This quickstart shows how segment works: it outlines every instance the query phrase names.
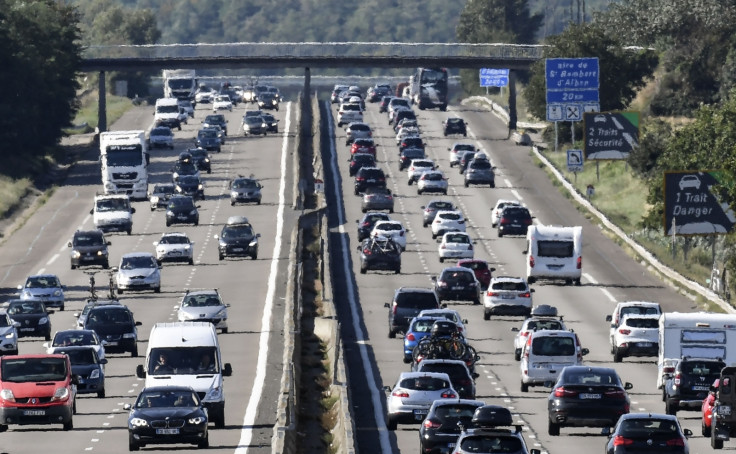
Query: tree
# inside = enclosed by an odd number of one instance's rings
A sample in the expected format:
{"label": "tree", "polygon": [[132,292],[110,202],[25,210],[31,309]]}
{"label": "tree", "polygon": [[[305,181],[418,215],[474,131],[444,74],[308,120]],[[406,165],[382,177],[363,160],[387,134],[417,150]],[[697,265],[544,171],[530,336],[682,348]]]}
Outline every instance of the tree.
{"label": "tree", "polygon": [[531,14],[528,0],[468,0],[460,16],[456,31],[458,41],[469,43],[491,43],[498,42],[522,44],[527,44],[535,42],[535,37],[542,24],[543,18],[542,13]]}
{"label": "tree", "polygon": [[[601,111],[621,110],[627,108],[639,89],[641,89],[652,76],[657,63],[657,55],[645,49],[641,50],[626,49],[620,41],[606,34],[602,28],[595,23],[578,25],[572,24],[561,34],[549,37],[547,41],[548,46],[544,52],[544,58],[568,58],[599,57],[599,95]],[[546,97],[545,62],[543,58],[534,64],[531,70],[532,74],[524,95],[530,111],[536,118],[546,118]]]}

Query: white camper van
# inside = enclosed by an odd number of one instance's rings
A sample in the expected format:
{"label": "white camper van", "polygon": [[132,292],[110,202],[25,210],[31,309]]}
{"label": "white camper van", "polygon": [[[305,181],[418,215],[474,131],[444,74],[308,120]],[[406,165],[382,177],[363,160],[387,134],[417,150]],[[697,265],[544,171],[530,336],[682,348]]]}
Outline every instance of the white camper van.
{"label": "white camper van", "polygon": [[671,312],[662,314],[659,320],[659,346],[657,387],[661,388],[664,384],[665,375],[672,373],[677,362],[684,357],[721,359],[728,365],[736,363],[736,314],[727,314],[703,312],[685,313]]}
{"label": "white camper van", "polygon": [[189,386],[199,395],[208,411],[209,420],[214,423],[216,428],[223,428],[225,424],[225,398],[223,377],[232,375],[232,369],[229,363],[223,364],[215,326],[207,322],[179,322],[175,323],[156,323],[150,333],[147,352],[144,365],[139,365],[136,370],[136,375],[140,378],[145,378],[145,387],[160,386]]}
{"label": "white camper van", "polygon": [[527,233],[527,248],[523,253],[527,255],[526,267],[527,271],[527,280],[530,285],[540,279],[563,280],[568,284],[580,285],[582,272],[582,226],[571,227],[531,225]]}

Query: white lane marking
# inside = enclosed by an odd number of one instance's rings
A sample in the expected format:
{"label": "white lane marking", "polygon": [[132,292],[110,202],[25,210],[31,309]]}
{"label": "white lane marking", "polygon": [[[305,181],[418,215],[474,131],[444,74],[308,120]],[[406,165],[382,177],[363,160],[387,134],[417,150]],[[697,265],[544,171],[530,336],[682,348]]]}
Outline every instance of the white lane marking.
{"label": "white lane marking", "polygon": [[523,201],[523,197],[520,194],[516,189],[512,189],[511,192],[516,198],[518,200],[521,202]]}
{"label": "white lane marking", "polygon": [[48,266],[52,264],[59,256],[58,252],[57,254],[55,254],[46,262],[46,266]]}
{"label": "white lane marking", "polygon": [[292,103],[290,101],[287,105],[285,125],[283,133],[283,137],[280,168],[281,172],[275,241],[271,262],[266,299],[260,330],[258,359],[256,365],[256,375],[244,417],[240,440],[236,449],[235,453],[247,453],[253,436],[253,428],[259,403],[265,383],[268,354],[268,344],[271,332],[270,325],[272,311],[275,301],[276,280],[281,251],[281,237],[283,232],[286,182],[285,177],[288,146],[289,145],[290,113]]}
{"label": "white lane marking", "polygon": [[41,275],[39,274],[44,274],[46,270],[45,268],[42,268],[38,270],[36,274]]}
{"label": "white lane marking", "polygon": [[[389,439],[389,433],[386,429],[386,423],[383,411],[383,398],[377,387],[372,365],[368,356],[366,345],[367,336],[362,327],[355,297],[356,290],[352,279],[347,278],[352,273],[348,266],[350,260],[346,234],[341,234],[340,239],[343,255],[342,263],[344,276],[346,276],[347,296],[351,313],[353,328],[359,347],[360,354],[373,406],[374,416],[382,453],[387,454],[393,453]],[[341,191],[338,185],[338,178],[333,178],[334,193],[338,195],[335,210],[338,216],[338,225],[345,225],[343,201],[339,196]],[[332,175],[338,176],[337,161],[337,153],[333,134],[327,134],[330,138],[330,163]],[[328,124],[333,128],[332,110],[328,107]]]}
{"label": "white lane marking", "polygon": [[[617,301],[616,299],[607,289],[603,288],[599,288],[599,289],[611,302],[616,303]],[[583,273],[583,276],[589,281],[594,284],[598,284],[598,282],[593,276],[588,273]]]}

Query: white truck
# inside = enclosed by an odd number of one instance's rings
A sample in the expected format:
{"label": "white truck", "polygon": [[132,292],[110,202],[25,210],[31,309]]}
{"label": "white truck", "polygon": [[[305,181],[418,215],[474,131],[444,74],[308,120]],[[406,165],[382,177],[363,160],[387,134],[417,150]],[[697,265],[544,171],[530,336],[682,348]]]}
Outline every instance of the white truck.
{"label": "white truck", "polygon": [[197,82],[195,70],[187,69],[181,69],[171,70],[165,69],[163,71],[164,93],[164,97],[171,98],[194,100],[195,94],[197,90]]}
{"label": "white truck", "polygon": [[132,199],[146,200],[148,196],[148,172],[149,156],[145,132],[141,130],[105,132],[100,134],[100,155],[102,179],[105,194],[126,194]]}
{"label": "white truck", "polygon": [[657,387],[662,389],[666,375],[674,372],[677,361],[684,357],[721,359],[728,365],[736,364],[736,314],[727,314],[703,312],[686,313],[671,312],[662,314],[659,320],[659,343]]}

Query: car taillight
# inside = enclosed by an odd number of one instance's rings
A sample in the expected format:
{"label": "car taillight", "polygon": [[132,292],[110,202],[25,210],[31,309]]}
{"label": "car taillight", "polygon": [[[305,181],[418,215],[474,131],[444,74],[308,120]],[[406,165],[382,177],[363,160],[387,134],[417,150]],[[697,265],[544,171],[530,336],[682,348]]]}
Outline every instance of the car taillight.
{"label": "car taillight", "polygon": [[446,245],[444,244],[443,243],[440,247],[440,249],[446,249]]}
{"label": "car taillight", "polygon": [[675,438],[666,441],[666,445],[669,446],[684,447],[684,440],[681,438]]}
{"label": "car taillight", "polygon": [[511,222],[506,218],[501,218],[500,222],[498,223],[503,224],[508,224]]}
{"label": "car taillight", "polygon": [[356,181],[363,181],[366,179],[363,177],[356,177]]}
{"label": "car taillight", "polygon": [[529,264],[530,268],[534,268],[535,264],[535,260],[533,256],[530,256],[529,259]]}
{"label": "car taillight", "polygon": [[674,372],[675,370],[675,368],[673,366],[663,367],[663,373],[666,374],[670,374]]}
{"label": "car taillight", "polygon": [[557,397],[574,397],[578,396],[579,392],[575,390],[570,390],[563,387],[559,387],[554,390],[554,396]]}
{"label": "car taillight", "polygon": [[577,269],[581,269],[582,267],[582,257],[578,257],[577,260]]}
{"label": "car taillight", "polygon": [[403,231],[402,230],[399,234],[399,236],[402,236],[403,237],[405,232]]}
{"label": "car taillight", "polygon": [[363,250],[363,253],[366,255],[371,255],[371,250],[366,248],[366,249]]}
{"label": "car taillight", "polygon": [[441,423],[437,422],[428,418],[423,422],[423,427],[426,429],[436,429],[440,427],[441,427]]}
{"label": "car taillight", "polygon": [[436,218],[434,222],[437,223],[441,223],[441,219],[438,218],[437,220]]}
{"label": "car taillight", "polygon": [[529,225],[533,224],[532,223],[532,220],[530,219],[525,219],[524,222],[524,224]]}
{"label": "car taillight", "polygon": [[527,337],[530,333],[529,331],[523,331],[518,334],[522,337]]}
{"label": "car taillight", "polygon": [[677,386],[679,386],[681,382],[681,374],[679,373],[677,373],[674,378],[674,384]]}
{"label": "car taillight", "polygon": [[487,296],[492,297],[498,297],[500,295],[499,292],[488,291],[487,294]]}
{"label": "car taillight", "polygon": [[438,286],[443,287],[447,287],[447,283],[443,281],[438,281]]}
{"label": "car taillight", "polygon": [[617,390],[611,390],[603,392],[605,396],[615,399],[624,399],[626,398],[626,394],[623,390],[619,389],[615,389]]}
{"label": "car taillight", "polygon": [[361,225],[364,227],[368,227],[370,226],[370,222],[365,222]]}
{"label": "car taillight", "polygon": [[618,436],[615,436],[613,442],[613,446],[626,446],[633,445],[634,441],[633,439],[626,438],[620,435],[616,435]]}
{"label": "car taillight", "polygon": [[394,315],[396,314],[397,310],[397,304],[394,302],[392,306],[392,311]]}
{"label": "car taillight", "polygon": [[416,339],[415,335],[412,333],[410,333],[406,335],[406,340],[411,341],[415,341]]}
{"label": "car taillight", "polygon": [[518,295],[519,297],[524,298],[530,298],[531,296],[530,292],[526,292]]}
{"label": "car taillight", "polygon": [[408,398],[410,397],[409,393],[404,390],[398,390],[393,392],[392,391],[392,396],[397,397],[404,398]]}
{"label": "car taillight", "polygon": [[457,398],[457,396],[454,392],[450,391],[446,391],[441,394],[442,399],[443,398]]}
{"label": "car taillight", "polygon": [[624,335],[628,335],[631,334],[631,330],[627,329],[619,329],[618,332]]}

